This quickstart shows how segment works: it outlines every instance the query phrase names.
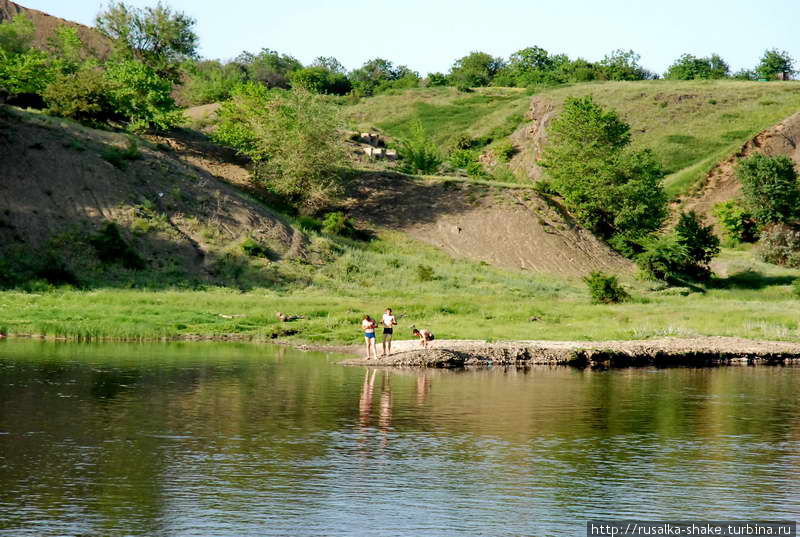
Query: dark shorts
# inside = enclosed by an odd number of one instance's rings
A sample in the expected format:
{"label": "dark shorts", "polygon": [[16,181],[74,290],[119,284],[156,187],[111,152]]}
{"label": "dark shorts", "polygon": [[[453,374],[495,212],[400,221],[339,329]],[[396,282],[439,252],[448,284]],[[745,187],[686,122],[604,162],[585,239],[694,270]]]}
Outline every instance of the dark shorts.
{"label": "dark shorts", "polygon": [[383,334],[386,335],[392,335],[393,333],[393,328],[388,327],[384,327],[383,330]]}

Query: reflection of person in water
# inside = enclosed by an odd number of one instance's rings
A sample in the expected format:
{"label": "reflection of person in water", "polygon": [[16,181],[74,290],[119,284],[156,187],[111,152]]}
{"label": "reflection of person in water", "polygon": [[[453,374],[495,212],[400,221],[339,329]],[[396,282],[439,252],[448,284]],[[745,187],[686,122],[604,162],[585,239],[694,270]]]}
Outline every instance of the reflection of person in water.
{"label": "reflection of person in water", "polygon": [[372,401],[375,378],[377,371],[373,370],[367,370],[365,374],[364,382],[362,386],[362,390],[359,402],[359,425],[363,428],[369,427],[371,414]]}
{"label": "reflection of person in water", "polygon": [[388,434],[392,425],[392,397],[390,381],[390,373],[386,370],[382,379],[381,399],[380,400],[379,428],[382,434],[381,443],[381,447],[385,447],[388,443]]}
{"label": "reflection of person in water", "polygon": [[430,379],[427,375],[423,373],[418,375],[416,382],[416,403],[419,407],[424,404],[427,398],[430,387]]}

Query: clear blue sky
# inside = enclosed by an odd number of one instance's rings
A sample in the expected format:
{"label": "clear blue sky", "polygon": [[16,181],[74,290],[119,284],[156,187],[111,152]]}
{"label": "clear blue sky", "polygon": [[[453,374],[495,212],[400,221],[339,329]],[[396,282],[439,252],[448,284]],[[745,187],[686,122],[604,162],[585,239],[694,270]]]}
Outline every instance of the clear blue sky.
{"label": "clear blue sky", "polygon": [[[642,55],[641,64],[661,74],[681,52],[704,56],[716,51],[736,69],[754,66],[766,48],[785,49],[800,62],[800,41],[797,26],[800,16],[800,0],[430,0],[293,0],[170,0],[167,4],[196,18],[203,57],[230,59],[243,50],[257,51],[265,47],[288,53],[307,64],[318,56],[336,56],[349,70],[372,58],[383,57],[421,72],[447,71],[454,60],[476,49],[504,57],[526,46],[538,45],[552,52],[596,61],[616,48],[633,49]],[[100,0],[16,0],[23,5],[90,26],[101,5]],[[156,0],[127,0],[128,4],[140,6],[153,5]]]}

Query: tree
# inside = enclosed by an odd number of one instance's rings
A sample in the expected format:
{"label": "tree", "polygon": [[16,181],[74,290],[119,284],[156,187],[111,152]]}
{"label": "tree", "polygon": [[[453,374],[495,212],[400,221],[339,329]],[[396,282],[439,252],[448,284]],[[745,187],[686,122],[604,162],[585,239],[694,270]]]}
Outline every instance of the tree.
{"label": "tree", "polygon": [[246,81],[247,72],[244,66],[236,62],[221,63],[217,60],[207,60],[199,62],[189,61],[183,64],[184,82],[179,91],[181,104],[196,105],[205,104],[227,100],[236,86]]}
{"label": "tree", "polygon": [[618,49],[607,55],[600,61],[598,65],[605,78],[609,80],[618,80],[622,81],[643,80],[656,77],[638,63],[641,56],[632,50],[628,50]]}
{"label": "tree", "polygon": [[345,152],[340,130],[342,124],[335,106],[322,97],[300,88],[289,90],[269,90],[259,83],[248,83],[237,88],[231,100],[223,104],[218,112],[219,124],[213,136],[216,141],[231,146],[254,161],[253,182],[287,198],[307,211],[316,211],[330,202],[341,190],[342,180],[341,170],[345,161]]}
{"label": "tree", "polygon": [[785,76],[790,77],[794,72],[794,59],[785,51],[780,51],[776,49],[771,49],[764,52],[756,71],[761,78],[774,79]]}
{"label": "tree", "polygon": [[613,240],[614,246],[622,251],[622,241],[645,235],[659,228],[666,214],[666,198],[661,185],[663,174],[660,166],[649,151],[631,152],[627,150],[630,143],[630,127],[613,111],[607,111],[593,101],[591,97],[568,98],[560,115],[552,121],[548,129],[548,141],[544,149],[541,163],[546,169],[554,190],[563,197],[568,208],[580,223],[602,237]]}
{"label": "tree", "polygon": [[461,87],[477,87],[490,85],[494,77],[504,67],[504,61],[500,58],[496,58],[485,52],[473,52],[468,55],[457,60],[451,68],[450,77],[453,83]]}
{"label": "tree", "polygon": [[132,60],[110,61],[106,66],[105,77],[109,85],[109,96],[116,118],[125,123],[130,131],[141,131],[149,129],[167,130],[179,124],[183,118],[183,113],[176,105],[171,95],[173,86],[171,81],[162,77],[152,68],[140,62]]}
{"label": "tree", "polygon": [[155,7],[137,8],[120,1],[112,0],[107,9],[96,16],[96,29],[114,41],[118,53],[124,58],[134,58],[145,63],[160,75],[177,82],[179,74],[177,67],[182,60],[197,57],[198,37],[194,30],[195,20],[182,12],[176,12],[159,1]]}
{"label": "tree", "polygon": [[713,54],[707,58],[699,58],[689,54],[683,54],[670,66],[664,76],[665,79],[680,80],[707,79],[718,79],[728,77],[731,69],[728,64],[717,54]]}
{"label": "tree", "polygon": [[334,57],[325,57],[319,56],[313,61],[310,66],[313,67],[321,67],[333,73],[345,75],[347,71],[344,66],[340,63],[338,59]]}
{"label": "tree", "polygon": [[4,21],[0,22],[0,50],[8,55],[13,55],[22,54],[28,51],[31,47],[35,32],[35,27],[33,22],[30,18],[23,14],[17,14],[9,21]]}
{"label": "tree", "polygon": [[720,253],[720,240],[713,232],[713,225],[704,225],[702,219],[693,211],[688,212],[681,212],[675,231],[677,242],[684,247],[691,262],[691,266],[686,267],[687,274],[697,278],[704,278],[710,274],[709,265],[712,259]]}
{"label": "tree", "polygon": [[351,91],[352,86],[348,78],[343,74],[333,72],[323,67],[309,67],[292,72],[289,76],[292,87],[302,88],[315,93],[341,95],[345,95]]}
{"label": "tree", "polygon": [[391,61],[381,58],[376,58],[366,62],[359,68],[352,71],[349,77],[354,87],[366,95],[371,95],[389,83],[400,78],[401,75]]}
{"label": "tree", "polygon": [[243,65],[247,71],[249,80],[261,83],[270,88],[276,87],[283,88],[289,88],[289,74],[302,68],[302,64],[295,58],[289,55],[280,53],[264,47],[258,54],[244,52],[236,58],[236,62]]}
{"label": "tree", "polygon": [[745,203],[756,222],[762,227],[774,224],[787,224],[792,222],[798,217],[798,204],[800,204],[800,189],[797,182],[798,178],[793,161],[788,157],[783,155],[770,157],[762,154],[756,154],[741,161],[737,167],[736,174],[741,183]]}

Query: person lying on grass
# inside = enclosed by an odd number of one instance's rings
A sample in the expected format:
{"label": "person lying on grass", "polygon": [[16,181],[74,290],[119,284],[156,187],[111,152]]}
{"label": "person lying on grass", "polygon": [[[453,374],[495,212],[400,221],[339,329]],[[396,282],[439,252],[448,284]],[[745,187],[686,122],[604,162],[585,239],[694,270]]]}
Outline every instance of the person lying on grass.
{"label": "person lying on grass", "polygon": [[436,337],[429,330],[425,329],[420,330],[412,326],[412,334],[420,339],[420,343],[425,349],[429,348],[429,342],[433,341]]}
{"label": "person lying on grass", "polygon": [[367,352],[366,359],[369,360],[371,355],[378,359],[377,355],[375,330],[377,327],[377,322],[368,315],[364,315],[362,322],[362,329],[364,334]]}

